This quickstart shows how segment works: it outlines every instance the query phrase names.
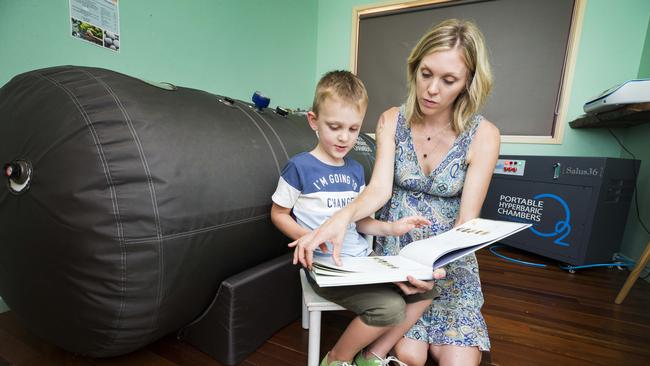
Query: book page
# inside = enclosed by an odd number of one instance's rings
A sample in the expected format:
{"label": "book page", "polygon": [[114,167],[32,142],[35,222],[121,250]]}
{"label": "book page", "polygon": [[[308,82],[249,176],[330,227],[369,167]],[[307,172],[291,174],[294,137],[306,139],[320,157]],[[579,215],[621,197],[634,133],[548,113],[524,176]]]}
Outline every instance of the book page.
{"label": "book page", "polygon": [[426,239],[415,241],[405,246],[400,252],[400,256],[403,256],[425,265],[433,266],[437,259],[448,253],[463,249],[467,249],[455,255],[450,254],[446,261],[447,263],[456,259],[475,250],[488,245],[530,226],[530,224],[482,219],[473,219],[460,226],[433,237]]}
{"label": "book page", "polygon": [[379,256],[357,257],[341,257],[342,266],[337,266],[330,256],[315,256],[313,266],[317,272],[330,275],[343,275],[347,273],[376,273],[389,270],[400,270],[404,271],[425,269],[430,270],[430,265],[424,265],[401,256]]}
{"label": "book page", "polygon": [[321,287],[338,286],[406,281],[408,276],[412,276],[418,279],[427,280],[432,279],[433,272],[430,266],[425,266],[409,259],[399,256],[342,257],[342,266],[337,266],[330,257],[319,256],[314,258],[312,269],[309,273]]}

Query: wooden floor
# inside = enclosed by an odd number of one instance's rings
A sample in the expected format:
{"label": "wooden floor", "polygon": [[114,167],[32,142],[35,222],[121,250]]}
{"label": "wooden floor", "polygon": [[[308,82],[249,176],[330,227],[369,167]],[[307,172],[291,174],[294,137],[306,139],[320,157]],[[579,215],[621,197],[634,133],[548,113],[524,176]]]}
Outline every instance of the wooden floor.
{"label": "wooden floor", "polygon": [[[492,352],[485,355],[483,365],[538,365],[650,365],[650,284],[642,280],[637,281],[623,305],[615,305],[613,301],[628,273],[614,268],[596,268],[579,270],[574,275],[560,269],[556,262],[508,248],[499,248],[501,253],[519,258],[549,264],[546,268],[526,267],[499,259],[485,249],[478,254],[485,297],[484,314],[491,334]],[[0,365],[103,365],[110,366],[145,365],[222,366],[218,362],[189,345],[169,336],[133,354],[109,359],[92,359],[76,356],[44,342],[22,327],[11,312],[0,314]],[[258,350],[244,361],[241,365],[306,365],[307,331],[302,330],[298,320],[277,333]],[[323,314],[322,348],[327,349],[333,345],[341,331],[352,317],[347,312],[329,312]]]}

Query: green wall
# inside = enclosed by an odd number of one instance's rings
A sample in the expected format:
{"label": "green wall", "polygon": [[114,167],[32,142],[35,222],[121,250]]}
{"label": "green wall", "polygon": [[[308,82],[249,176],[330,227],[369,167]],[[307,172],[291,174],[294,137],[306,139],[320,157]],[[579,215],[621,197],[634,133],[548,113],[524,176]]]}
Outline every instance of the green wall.
{"label": "green wall", "polygon": [[[650,123],[631,128],[618,130],[623,143],[638,159],[642,159],[642,166],[637,183],[637,191],[640,216],[646,225],[650,230],[650,143]],[[627,254],[633,258],[638,258],[645,247],[644,244],[650,242],[650,237],[640,224],[631,224],[636,221],[636,210],[631,210],[623,242],[622,252]],[[638,78],[650,78],[650,17],[648,17],[648,27],[644,46],[639,67]],[[630,156],[625,151],[621,151],[621,157],[629,158]],[[650,277],[645,280],[650,281]]]}
{"label": "green wall", "polygon": [[[45,67],[73,64],[107,68],[152,81],[164,81],[249,101],[254,91],[259,90],[271,98],[271,105],[306,108],[311,105],[315,76],[317,0],[136,0],[120,1],[121,52],[117,53],[84,42],[70,36],[69,0],[0,0],[0,87],[19,73]],[[0,312],[6,310],[6,305],[0,300]]]}
{"label": "green wall", "polygon": [[190,0],[152,0],[120,1],[121,52],[116,53],[74,38],[70,35],[69,0],[0,0],[0,86],[18,73],[43,67],[72,64],[103,67],[154,81],[165,81],[249,101],[254,91],[259,90],[271,98],[271,106],[306,107],[311,103],[315,69],[317,0]]}
{"label": "green wall", "polygon": [[[644,75],[650,78],[650,39],[649,26],[650,0],[623,0],[614,2],[607,0],[587,0],[577,58],[569,99],[568,122],[583,114],[583,104],[589,98],[618,83]],[[318,0],[318,39],[316,73],[317,77],[331,68],[350,68],[350,48],[353,7],[371,4],[382,4],[382,1],[352,0],[342,0],[336,1]],[[606,129],[572,129],[566,126],[562,145],[503,143],[501,149],[501,154],[629,157]],[[635,154],[637,158],[643,160],[638,183],[641,212],[646,223],[650,223],[650,146],[647,142],[650,130],[650,123],[632,128],[613,130]],[[636,260],[650,238],[643,230],[638,222],[634,208],[631,208],[621,249],[624,255]]]}

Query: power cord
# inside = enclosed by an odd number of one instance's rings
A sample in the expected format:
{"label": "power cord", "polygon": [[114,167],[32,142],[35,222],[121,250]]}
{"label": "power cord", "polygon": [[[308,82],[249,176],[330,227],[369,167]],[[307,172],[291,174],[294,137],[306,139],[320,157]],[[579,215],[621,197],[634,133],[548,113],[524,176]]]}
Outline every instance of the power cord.
{"label": "power cord", "polygon": [[[620,260],[615,262],[607,263],[603,263],[583,265],[578,266],[570,265],[560,265],[559,267],[564,270],[574,273],[576,269],[581,269],[597,267],[619,267],[619,269],[635,266],[633,261]],[[512,258],[497,252],[496,249],[500,248],[505,246],[501,244],[495,244],[488,248],[491,253],[498,257],[508,261],[527,266],[543,268],[548,266],[546,264],[530,262]],[[647,275],[641,279],[644,279],[649,275]]]}
{"label": "power cord", "polygon": [[[639,190],[637,185],[638,173],[634,164],[632,169],[634,175],[635,193],[634,191],[635,205],[635,209],[638,221],[641,225],[647,234],[650,234],[649,229],[643,221],[640,215],[638,199],[638,194]],[[636,156],[625,146],[611,129],[612,128],[608,128],[609,132],[623,149],[630,155],[631,155],[633,159],[637,160]]]}

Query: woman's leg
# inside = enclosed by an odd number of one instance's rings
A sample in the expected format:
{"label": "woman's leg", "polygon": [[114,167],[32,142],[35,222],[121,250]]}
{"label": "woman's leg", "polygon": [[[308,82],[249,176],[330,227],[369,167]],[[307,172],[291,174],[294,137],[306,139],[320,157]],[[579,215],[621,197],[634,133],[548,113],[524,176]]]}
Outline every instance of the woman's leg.
{"label": "woman's leg", "polygon": [[433,358],[437,361],[439,366],[478,366],[481,361],[481,353],[478,347],[472,347],[449,345],[431,345],[429,350]]}
{"label": "woman's leg", "polygon": [[[404,335],[416,322],[431,303],[432,299],[429,299],[407,304],[405,310],[405,317],[404,321],[390,329],[374,342],[366,348],[367,352],[371,352],[376,355],[385,359],[388,353],[398,341],[402,339]],[[410,365],[412,364],[406,361],[402,361]]]}
{"label": "woman's leg", "polygon": [[427,357],[427,351],[429,346],[426,342],[412,339],[403,336],[402,339],[398,341],[394,348],[397,358],[403,362],[410,366],[422,366],[426,363]]}

